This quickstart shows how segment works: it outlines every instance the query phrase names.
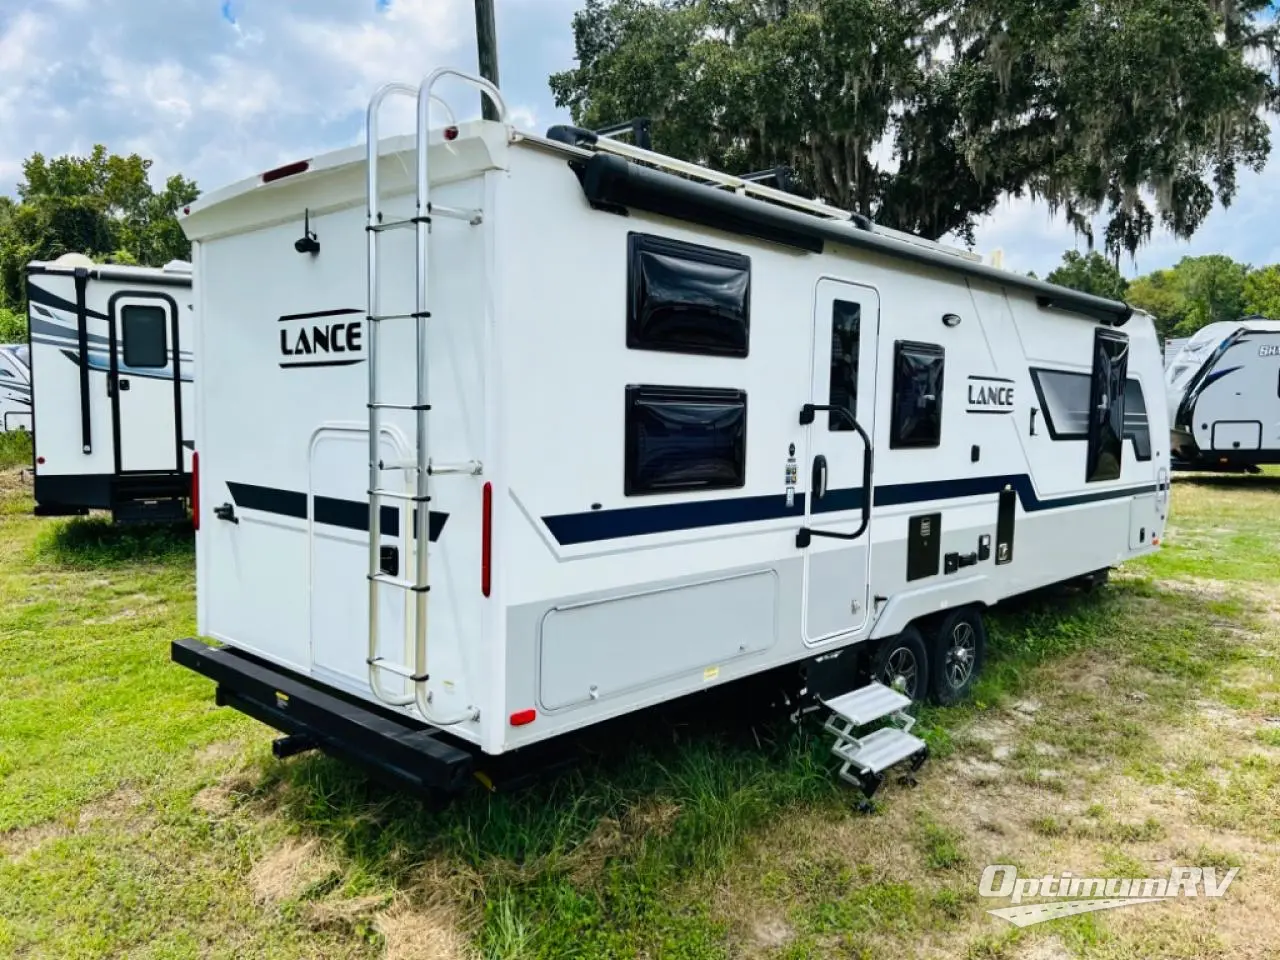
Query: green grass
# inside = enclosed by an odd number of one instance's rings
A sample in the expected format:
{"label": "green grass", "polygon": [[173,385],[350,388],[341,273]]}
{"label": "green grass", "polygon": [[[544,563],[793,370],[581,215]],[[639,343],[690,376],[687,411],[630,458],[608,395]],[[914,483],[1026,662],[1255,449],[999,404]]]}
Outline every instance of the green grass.
{"label": "green grass", "polygon": [[32,463],[33,452],[32,445],[32,435],[25,431],[10,431],[0,433],[0,469],[5,469],[17,466],[24,467],[30,467]]}
{"label": "green grass", "polygon": [[[1268,844],[1280,836],[1280,737],[1272,725],[1228,741],[1220,753],[1190,751],[1168,739],[1197,722],[1186,705],[1206,702],[1233,718],[1280,714],[1275,651],[1249,639],[1268,627],[1257,595],[1280,578],[1280,525],[1272,476],[1257,484],[1175,483],[1173,524],[1164,553],[1130,565],[1108,587],[1089,594],[1047,594],[991,615],[988,667],[969,703],[922,710],[918,724],[934,750],[915,791],[888,784],[869,817],[855,811],[855,795],[835,780],[826,742],[812,724],[717,725],[690,718],[636,721],[567,771],[518,793],[473,792],[444,807],[377,786],[339,762],[315,754],[273,762],[266,728],[214,704],[211,684],[168,661],[168,643],[194,631],[191,533],[186,529],[120,530],[96,518],[38,521],[30,516],[29,489],[10,476],[0,493],[0,957],[409,957],[457,955],[456,948],[413,953],[407,945],[451,936],[485,958],[769,958],[910,956],[927,938],[941,956],[1017,957],[1031,934],[1000,926],[976,897],[977,875],[989,861],[1070,870],[1061,857],[1086,856],[1116,876],[1144,875],[1151,847],[1176,849],[1189,826],[1237,840],[1189,847],[1182,862],[1241,864],[1263,874],[1274,865],[1238,854],[1243,837]],[[1071,956],[1139,957],[1144,935],[1178,956],[1203,945],[1198,935],[1153,912],[1138,933],[1112,931],[1107,917],[1075,920],[1053,927]],[[1116,808],[1115,778],[1155,798],[1176,787],[1190,797],[1187,815]],[[976,732],[985,724],[1010,733],[1000,753]],[[971,761],[995,765],[1000,773],[966,780]],[[267,869],[292,851],[299,869]]]}

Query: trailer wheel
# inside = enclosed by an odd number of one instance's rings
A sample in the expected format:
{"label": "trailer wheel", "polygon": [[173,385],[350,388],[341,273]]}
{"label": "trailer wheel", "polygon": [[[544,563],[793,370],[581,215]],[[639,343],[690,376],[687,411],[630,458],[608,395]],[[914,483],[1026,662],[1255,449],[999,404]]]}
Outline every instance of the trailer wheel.
{"label": "trailer wheel", "polygon": [[934,632],[930,670],[932,682],[932,699],[940,705],[952,705],[967,697],[984,664],[986,633],[981,611],[975,606],[955,610],[940,620]]}
{"label": "trailer wheel", "polygon": [[930,667],[926,647],[919,631],[913,626],[909,626],[902,633],[881,642],[876,652],[872,668],[873,679],[898,690],[913,700],[922,700],[928,691]]}

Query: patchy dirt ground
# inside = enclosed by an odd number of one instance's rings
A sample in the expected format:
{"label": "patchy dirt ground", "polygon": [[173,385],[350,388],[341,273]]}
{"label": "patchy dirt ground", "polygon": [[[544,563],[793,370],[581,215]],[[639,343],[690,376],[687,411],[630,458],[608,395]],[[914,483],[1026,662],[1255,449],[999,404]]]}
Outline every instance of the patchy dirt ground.
{"label": "patchy dirt ground", "polygon": [[[1280,540],[1276,480],[1176,483],[1173,524],[1161,556],[1128,566],[1092,596],[1045,597],[992,615],[989,668],[972,702],[919,717],[934,754],[914,787],[890,781],[868,815],[835,780],[818,730],[764,727],[738,737],[696,726],[637,731],[595,760],[517,795],[477,793],[442,809],[374,786],[341,764],[314,755],[273,762],[266,728],[213,705],[210,686],[167,663],[167,642],[192,630],[189,548],[165,541],[119,543],[92,523],[34,522],[22,483],[5,473],[0,488],[0,781],[0,956],[261,956],[456,960],[460,958],[1009,958],[1280,958]],[[978,897],[978,879],[987,864],[1013,864],[1021,876],[1161,877],[1177,864],[1240,871],[1225,896],[1130,906],[1019,928],[985,911],[1009,903]]]}

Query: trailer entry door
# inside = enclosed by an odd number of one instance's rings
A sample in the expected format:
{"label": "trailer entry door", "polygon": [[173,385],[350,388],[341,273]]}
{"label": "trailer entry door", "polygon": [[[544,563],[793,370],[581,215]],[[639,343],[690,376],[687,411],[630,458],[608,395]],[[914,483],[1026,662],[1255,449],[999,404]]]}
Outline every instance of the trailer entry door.
{"label": "trailer entry door", "polygon": [[180,366],[178,362],[178,321],[175,302],[168,295],[133,291],[111,298],[111,367],[106,388],[112,399],[117,470],[122,473],[182,472],[183,462],[178,405],[180,401]]}
{"label": "trailer entry door", "polygon": [[[850,420],[850,414],[873,440],[874,408],[879,308],[878,293],[867,287],[825,279],[817,285],[813,329],[813,355],[810,403],[838,409],[819,411],[808,429],[807,449],[799,464],[799,487],[805,491],[806,524],[816,535],[825,532],[847,536],[857,532],[863,518],[863,501],[872,491],[863,488],[864,468],[871,452]],[[803,629],[806,643],[815,644],[854,632],[865,624],[868,610],[870,529],[851,540],[815,535],[804,549],[804,589]]]}

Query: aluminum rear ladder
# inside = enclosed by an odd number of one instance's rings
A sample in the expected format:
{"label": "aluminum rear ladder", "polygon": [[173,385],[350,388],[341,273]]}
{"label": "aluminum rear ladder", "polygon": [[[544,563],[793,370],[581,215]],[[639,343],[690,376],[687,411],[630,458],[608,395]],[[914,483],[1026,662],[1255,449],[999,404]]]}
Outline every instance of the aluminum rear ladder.
{"label": "aluminum rear ladder", "polygon": [[[431,409],[429,387],[428,322],[431,316],[429,293],[429,244],[431,219],[444,216],[478,226],[483,220],[482,210],[445,207],[431,203],[429,160],[431,102],[444,103],[432,93],[436,82],[449,75],[479,89],[496,107],[500,123],[507,123],[508,111],[500,92],[489,81],[448,68],[435,69],[418,87],[402,83],[386,84],[373,95],[367,111],[367,275],[368,289],[367,330],[369,479],[368,484],[369,531],[368,550],[368,664],[370,688],[380,700],[392,706],[414,705],[428,723],[444,727],[480,717],[474,705],[449,715],[436,715],[428,686],[428,633],[430,485],[432,475],[456,474],[479,475],[483,468],[479,461],[451,464],[434,464],[430,455],[428,415]],[[384,221],[380,206],[378,117],[385,100],[395,94],[416,99],[416,201],[412,218]],[[383,233],[397,228],[414,230],[416,295],[414,311],[406,314],[384,314],[380,312],[378,243]],[[378,336],[381,322],[408,320],[415,322],[416,392],[412,403],[384,401],[380,390]],[[407,666],[379,656],[379,590],[384,587],[407,591],[412,598],[413,663]],[[381,512],[384,499],[399,501],[412,515],[415,562],[411,580],[384,573],[381,558]],[[379,454],[383,410],[412,411],[416,419],[414,458],[408,462],[384,463]],[[381,476],[384,471],[405,471],[414,477],[413,493],[386,488]],[[391,694],[382,686],[382,672],[398,675],[412,684],[412,694]]]}

